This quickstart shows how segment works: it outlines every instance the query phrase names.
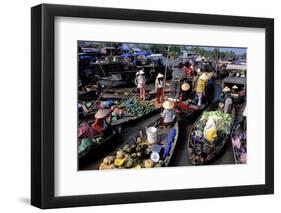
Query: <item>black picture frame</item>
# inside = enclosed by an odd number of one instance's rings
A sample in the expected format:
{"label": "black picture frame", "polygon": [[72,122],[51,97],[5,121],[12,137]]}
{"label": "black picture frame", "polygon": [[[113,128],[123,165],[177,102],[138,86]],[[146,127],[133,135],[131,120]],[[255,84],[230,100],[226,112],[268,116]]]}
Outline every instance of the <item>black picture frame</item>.
{"label": "black picture frame", "polygon": [[[74,6],[42,4],[31,8],[31,122],[31,204],[43,209],[52,208],[114,204],[174,200],[223,197],[268,194],[274,193],[274,19],[262,18],[199,14],[157,11],[106,8],[98,7]],[[55,110],[54,105],[55,86],[54,83],[54,53],[55,49],[54,42],[54,21],[57,16],[69,17],[92,18],[141,21],[191,24],[261,28],[265,29],[266,38],[265,69],[266,73],[265,84],[265,114],[266,118],[265,133],[265,184],[259,185],[255,185],[207,188],[153,191],[89,195],[67,196],[55,197],[54,192],[55,187],[54,154]]]}

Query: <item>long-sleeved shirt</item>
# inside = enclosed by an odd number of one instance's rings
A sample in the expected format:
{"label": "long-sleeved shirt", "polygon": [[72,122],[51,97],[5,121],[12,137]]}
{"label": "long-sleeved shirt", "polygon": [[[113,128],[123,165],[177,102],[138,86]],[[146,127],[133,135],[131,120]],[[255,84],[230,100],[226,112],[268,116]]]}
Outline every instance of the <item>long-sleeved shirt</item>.
{"label": "long-sleeved shirt", "polygon": [[164,121],[164,123],[168,123],[173,122],[176,116],[174,110],[170,109],[164,109],[161,116],[163,117]]}
{"label": "long-sleeved shirt", "polygon": [[135,79],[135,83],[137,86],[137,88],[141,88],[145,87],[146,79],[144,75],[140,75],[136,77],[138,78]]}

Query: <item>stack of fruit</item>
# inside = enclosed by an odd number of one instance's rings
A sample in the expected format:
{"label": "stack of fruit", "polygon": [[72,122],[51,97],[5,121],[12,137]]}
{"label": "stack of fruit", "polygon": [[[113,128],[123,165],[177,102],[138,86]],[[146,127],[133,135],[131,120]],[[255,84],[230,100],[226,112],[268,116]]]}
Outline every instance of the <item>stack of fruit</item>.
{"label": "stack of fruit", "polygon": [[111,156],[107,156],[100,165],[99,169],[101,170],[105,169],[132,168],[144,168],[161,167],[164,165],[164,161],[160,160],[156,163],[153,162],[150,158],[151,152],[152,154],[151,146],[144,141],[139,137],[138,137],[135,143],[131,144],[127,143],[122,148],[117,151],[115,155]]}

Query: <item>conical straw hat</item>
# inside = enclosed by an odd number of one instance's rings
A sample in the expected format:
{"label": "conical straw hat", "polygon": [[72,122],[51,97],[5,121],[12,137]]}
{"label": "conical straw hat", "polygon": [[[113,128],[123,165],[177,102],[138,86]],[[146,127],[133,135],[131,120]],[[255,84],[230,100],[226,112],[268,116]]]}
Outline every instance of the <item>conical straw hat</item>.
{"label": "conical straw hat", "polygon": [[96,120],[97,119],[101,119],[106,117],[109,113],[109,110],[107,109],[99,109],[97,113],[95,115]]}
{"label": "conical straw hat", "polygon": [[222,91],[224,92],[228,92],[232,90],[228,87],[226,86],[225,86]]}
{"label": "conical straw hat", "polygon": [[163,78],[165,76],[163,74],[159,73],[158,72],[157,78]]}
{"label": "conical straw hat", "polygon": [[172,109],[174,107],[174,103],[170,101],[165,101],[163,104],[163,108],[168,109]]}
{"label": "conical straw hat", "polygon": [[238,89],[237,85],[235,85],[231,88],[234,89]]}
{"label": "conical straw hat", "polygon": [[181,89],[184,91],[188,91],[190,89],[190,85],[187,83],[185,83],[181,85]]}
{"label": "conical straw hat", "polygon": [[205,81],[208,80],[208,75],[205,73],[204,73],[198,78]]}

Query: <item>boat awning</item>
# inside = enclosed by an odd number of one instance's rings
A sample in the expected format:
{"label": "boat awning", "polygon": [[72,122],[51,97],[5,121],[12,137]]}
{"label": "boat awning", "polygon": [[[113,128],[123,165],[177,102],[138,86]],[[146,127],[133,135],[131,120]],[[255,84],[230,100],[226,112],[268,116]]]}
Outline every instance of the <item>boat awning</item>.
{"label": "boat awning", "polygon": [[245,85],[246,83],[246,78],[244,77],[226,77],[223,81],[223,83],[236,84],[241,85]]}
{"label": "boat awning", "polygon": [[247,65],[237,64],[227,64],[226,70],[238,70],[242,71],[243,70],[247,70]]}
{"label": "boat awning", "polygon": [[150,53],[146,51],[138,51],[140,52],[136,52],[135,55],[138,56],[146,56],[150,55]]}

